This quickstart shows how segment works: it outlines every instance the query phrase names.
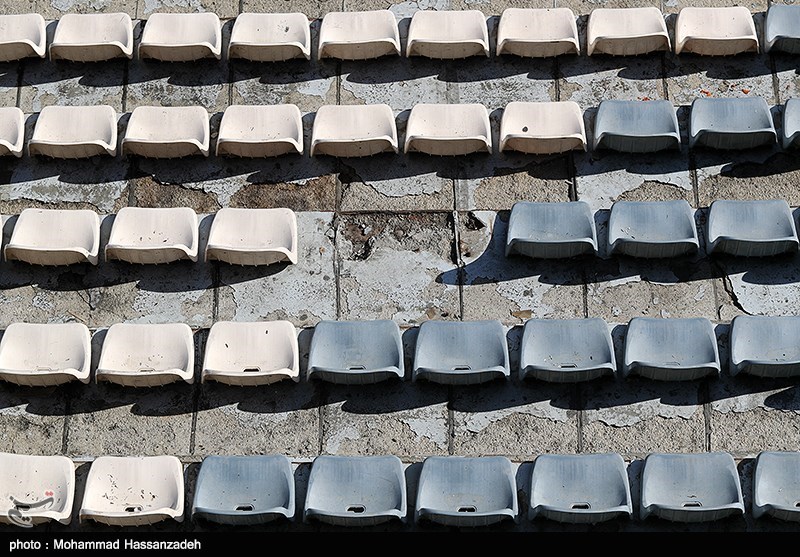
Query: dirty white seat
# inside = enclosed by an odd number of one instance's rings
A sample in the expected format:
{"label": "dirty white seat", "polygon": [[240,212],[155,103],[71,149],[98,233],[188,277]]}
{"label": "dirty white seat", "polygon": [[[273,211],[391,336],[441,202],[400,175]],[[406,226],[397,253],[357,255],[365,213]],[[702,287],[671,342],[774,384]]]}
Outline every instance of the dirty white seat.
{"label": "dirty white seat", "polygon": [[800,317],[792,315],[775,316],[753,315],[737,315],[731,321],[729,338],[730,348],[729,370],[731,375],[745,374],[758,377],[794,377],[800,375]]}
{"label": "dirty white seat", "polygon": [[306,14],[295,12],[289,13],[243,13],[236,17],[231,34],[228,50],[228,57],[261,62],[272,62],[289,60],[299,58],[310,59],[311,38],[309,22]]}
{"label": "dirty white seat", "polygon": [[388,10],[329,12],[324,15],[320,28],[319,35],[318,59],[331,58],[346,60],[360,60],[377,58],[389,55],[400,55],[400,42],[398,25],[395,15]]}
{"label": "dirty white seat", "polygon": [[71,459],[64,456],[46,456],[5,453],[0,453],[0,468],[3,472],[0,476],[0,523],[16,526],[29,527],[53,521],[57,521],[65,525],[71,522],[75,490],[75,467]]}
{"label": "dirty white seat", "polygon": [[497,55],[508,54],[525,57],[538,58],[581,53],[575,14],[568,8],[507,8],[502,12],[497,29]]}
{"label": "dirty white seat", "polygon": [[302,154],[304,147],[302,116],[298,107],[292,104],[280,104],[276,105],[233,105],[226,108],[221,119],[216,148],[216,155],[221,156],[227,155],[241,157],[273,157],[291,153]]}
{"label": "dirty white seat", "polygon": [[23,210],[17,218],[9,243],[4,247],[4,254],[7,261],[16,260],[38,265],[67,265],[87,262],[96,265],[98,261],[100,238],[100,218],[93,210],[47,209],[28,208]]}
{"label": "dirty white seat", "polygon": [[631,100],[604,100],[599,105],[595,119],[593,149],[606,149],[630,153],[641,153],[680,149],[681,142],[679,126],[675,109],[670,100],[651,100],[647,101]]}
{"label": "dirty white seat", "polygon": [[192,332],[188,325],[181,323],[153,324],[140,323],[114,323],[107,331],[103,342],[96,374],[96,382],[105,381],[131,387],[147,387],[158,386],[182,380],[188,383],[193,383],[194,375],[194,342]]}
{"label": "dirty white seat", "polygon": [[205,261],[216,260],[239,265],[267,265],[284,262],[296,265],[298,257],[298,238],[296,216],[292,210],[285,208],[262,209],[258,208],[222,208],[214,215],[205,252]]}
{"label": "dirty white seat", "polygon": [[717,199],[711,203],[707,215],[707,233],[706,237],[708,253],[722,253],[742,257],[767,257],[789,252],[796,252],[800,246],[795,221],[788,203],[782,199],[746,200],[729,200]]}
{"label": "dirty white seat", "polygon": [[79,513],[80,521],[90,519],[100,523],[116,526],[142,526],[170,519],[182,522],[184,518],[184,483],[183,466],[176,456],[99,456],[92,462],[87,476],[85,490]]}
{"label": "dirty white seat", "polygon": [[762,451],[756,457],[753,469],[752,506],[753,517],[757,519],[765,516],[769,516],[776,519],[795,523],[800,521],[800,483],[798,479],[800,475],[800,452],[794,451]]}
{"label": "dirty white seat", "polygon": [[44,18],[36,12],[28,14],[6,14],[0,15],[0,61],[13,61],[29,57],[46,58],[46,24]]}
{"label": "dirty white seat", "polygon": [[21,109],[14,107],[0,107],[0,156],[12,155],[18,158],[23,156],[23,150],[25,134],[25,116]]}
{"label": "dirty white seat", "polygon": [[786,150],[796,149],[800,144],[800,98],[790,98],[785,103],[783,108],[781,132],[781,145]]}
{"label": "dirty white seat", "polygon": [[50,48],[50,60],[65,60],[79,62],[97,62],[121,57],[131,59],[133,54],[133,25],[130,16],[125,13],[101,13],[97,14],[63,14],[58,21]]}
{"label": "dirty white seat", "polygon": [[643,7],[641,8],[596,8],[590,13],[587,26],[587,55],[602,54],[630,56],[640,55],[656,51],[670,51],[670,40],[664,17],[657,7]]}
{"label": "dirty white seat", "polygon": [[208,111],[201,106],[181,106],[173,107],[139,106],[132,111],[122,142],[122,153],[152,158],[175,158],[194,155],[208,156],[210,141],[210,127]]}
{"label": "dirty white seat", "polygon": [[299,362],[297,334],[293,325],[287,321],[243,322],[220,321],[213,324],[210,330],[206,344],[201,378],[202,382],[210,381],[239,386],[264,385],[287,379],[299,382]]}
{"label": "dirty white seat", "polygon": [[764,25],[764,52],[780,52],[792,54],[800,54],[800,6],[779,4],[773,4],[768,7]]}
{"label": "dirty white seat", "polygon": [[46,386],[57,385],[75,380],[85,383],[90,382],[91,347],[91,335],[87,326],[81,323],[51,323],[41,324],[16,322],[8,325],[0,341],[0,378],[13,384],[32,386]]}
{"label": "dirty white seat", "polygon": [[489,56],[489,45],[488,28],[484,14],[478,10],[419,10],[414,13],[409,26],[406,50],[406,57],[419,56],[437,59],[457,59],[475,56]]}
{"label": "dirty white seat", "polygon": [[633,257],[650,258],[663,258],[676,257],[696,252],[699,247],[699,238],[693,210],[686,200],[673,200],[671,201],[618,201],[613,204],[610,212],[608,224],[608,253],[613,254],[621,254]]}
{"label": "dirty white seat", "polygon": [[516,254],[534,258],[559,259],[572,257],[585,254],[597,254],[597,236],[594,215],[589,205],[585,201],[563,202],[529,202],[521,201],[513,204],[509,218],[505,252],[506,257]]}
{"label": "dirty white seat", "polygon": [[398,152],[397,130],[393,110],[386,104],[373,104],[371,105],[324,105],[319,108],[314,119],[310,151],[310,155],[327,155],[339,157],[355,157],[368,156],[384,152]]}
{"label": "dirty white seat", "polygon": [[467,103],[463,104],[433,104],[421,103],[413,106],[407,124],[404,152],[418,152],[434,155],[448,156],[461,155],[477,152],[492,152],[492,136],[488,111],[482,104]]}
{"label": "dirty white seat", "polygon": [[131,263],[148,264],[168,263],[182,259],[198,260],[198,218],[193,209],[184,207],[172,208],[156,208],[124,207],[115,215],[108,242],[105,249],[105,256],[107,260],[117,259]]}
{"label": "dirty white seat", "polygon": [[99,155],[116,156],[118,132],[117,113],[113,107],[105,105],[95,106],[47,106],[42,109],[37,118],[32,136],[29,142],[29,156],[41,155],[56,158],[87,158]]}
{"label": "dirty white seat", "polygon": [[218,16],[210,12],[203,13],[155,13],[149,16],[145,23],[138,54],[140,59],[150,58],[162,61],[191,61],[207,58],[221,59],[221,24]]}
{"label": "dirty white seat", "polygon": [[526,102],[514,101],[507,104],[502,115],[500,129],[500,151],[517,151],[532,154],[546,154],[561,153],[573,150],[586,150],[587,144],[583,113],[578,104],[573,101],[549,102]]}
{"label": "dirty white seat", "polygon": [[684,52],[710,56],[726,56],[749,52],[758,52],[759,42],[753,18],[749,8],[742,6],[732,6],[728,7],[684,7],[679,11],[675,24],[675,54]]}
{"label": "dirty white seat", "polygon": [[727,150],[750,149],[777,142],[777,135],[769,106],[763,97],[721,98],[701,98],[693,99],[691,107],[689,131],[690,147],[704,147]]}

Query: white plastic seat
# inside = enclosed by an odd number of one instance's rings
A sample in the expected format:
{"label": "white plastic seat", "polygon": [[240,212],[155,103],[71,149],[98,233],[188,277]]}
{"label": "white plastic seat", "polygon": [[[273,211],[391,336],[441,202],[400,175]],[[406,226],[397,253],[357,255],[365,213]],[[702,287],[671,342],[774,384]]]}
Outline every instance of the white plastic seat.
{"label": "white plastic seat", "polygon": [[100,155],[116,156],[118,133],[117,114],[113,107],[105,105],[95,106],[45,106],[39,113],[29,145],[29,156],[41,155],[56,158],[87,158]]}
{"label": "white plastic seat", "polygon": [[90,382],[91,347],[91,333],[86,325],[79,323],[49,323],[45,324],[23,323],[11,323],[6,329],[0,341],[0,378],[11,383],[30,386],[46,386],[57,385],[75,380],[85,383]]}
{"label": "white plastic seat", "polygon": [[780,378],[795,377],[800,375],[800,316],[789,315],[775,316],[753,315],[737,315],[731,321],[729,337],[730,354],[729,371],[732,376],[743,374],[757,377]]}
{"label": "white plastic seat", "polygon": [[7,261],[15,260],[37,265],[59,266],[87,262],[96,265],[98,261],[100,238],[100,218],[94,211],[88,210],[37,209],[29,208],[23,210],[18,217],[9,242],[4,249],[4,254]]}
{"label": "white plastic seat", "polygon": [[99,456],[92,462],[86,481],[85,490],[79,514],[81,521],[88,519],[111,526],[142,526],[170,519],[182,522],[184,518],[184,486],[183,465],[175,456]]}
{"label": "white plastic seat", "polygon": [[29,57],[46,58],[46,24],[44,18],[36,12],[28,14],[6,14],[0,15],[0,62],[14,61]]}
{"label": "white plastic seat", "polygon": [[50,48],[50,60],[65,60],[79,62],[97,62],[121,57],[131,59],[133,54],[133,25],[130,16],[125,13],[101,13],[97,14],[63,14],[58,21]]}
{"label": "white plastic seat", "polygon": [[221,26],[219,18],[215,13],[206,12],[202,13],[152,13],[146,21],[138,51],[139,59],[151,58],[162,61],[191,61],[207,58],[221,59]]}
{"label": "white plastic seat", "polygon": [[197,216],[193,209],[184,207],[172,208],[154,208],[124,207],[115,215],[105,253],[106,260],[115,259],[131,263],[146,264],[155,264],[168,263],[183,259],[197,261],[199,237]]}
{"label": "white plastic seat", "polygon": [[298,107],[292,104],[281,104],[277,105],[233,105],[226,108],[221,119],[216,148],[216,156],[259,157],[273,157],[291,153],[302,154],[304,148],[302,116]]}
{"label": "white plastic seat", "polygon": [[298,238],[296,216],[292,210],[285,208],[262,209],[258,208],[222,208],[214,215],[205,252],[205,261],[215,260],[238,265],[267,265],[284,262],[296,265],[298,258]]}
{"label": "white plastic seat", "polygon": [[709,98],[702,97],[692,100],[689,127],[690,148],[699,147],[726,150],[750,149],[776,143],[777,135],[769,106],[763,97],[753,96],[749,97]]}
{"label": "white plastic seat", "polygon": [[209,156],[210,130],[209,115],[205,108],[198,106],[165,107],[147,106],[139,106],[132,111],[122,142],[122,153],[154,158],[175,158],[196,155]]}
{"label": "white plastic seat", "polygon": [[397,132],[394,114],[391,108],[385,104],[374,104],[372,105],[325,105],[320,107],[316,113],[314,120],[310,150],[311,155],[328,155],[338,157],[355,157],[368,156],[384,152],[398,152]]}
{"label": "white plastic seat", "polygon": [[438,59],[457,59],[475,56],[490,56],[487,21],[483,13],[478,10],[419,10],[414,13],[409,26],[406,50],[406,57],[417,56]]}
{"label": "white plastic seat", "polygon": [[260,62],[272,62],[289,60],[299,58],[310,59],[311,37],[308,17],[302,13],[291,13],[243,13],[236,17],[231,34],[228,50],[228,57]]}
{"label": "white plastic seat", "polygon": [[641,153],[680,149],[681,140],[679,126],[674,106],[667,100],[640,101],[636,100],[604,100],[599,105],[595,119],[593,150],[607,149],[630,153]]}
{"label": "white plastic seat", "polygon": [[572,257],[589,253],[597,254],[597,236],[594,215],[586,201],[562,202],[527,202],[523,201],[514,203],[509,217],[505,251],[506,258],[515,254],[536,258],[559,259]]}
{"label": "white plastic seat", "polygon": [[8,453],[0,453],[0,468],[3,472],[0,476],[0,523],[16,526],[28,527],[55,521],[66,525],[71,522],[75,490],[75,467],[71,459],[64,456],[45,456]]}
{"label": "white plastic seat", "polygon": [[0,107],[0,156],[12,155],[18,158],[22,158],[25,134],[25,116],[21,109],[14,107]]}
{"label": "white plastic seat", "polygon": [[790,252],[796,252],[800,246],[794,217],[788,203],[783,199],[745,200],[729,200],[717,199],[712,202],[707,212],[707,229],[706,240],[708,253],[722,253],[742,257],[767,257]]}
{"label": "white plastic seat", "polygon": [[567,54],[580,54],[580,46],[575,14],[568,8],[507,8],[502,12],[497,29],[497,55],[508,54],[534,58],[551,57]]}
{"label": "white plastic seat", "polygon": [[413,106],[406,127],[405,152],[419,152],[433,155],[448,156],[463,155],[478,152],[492,152],[492,136],[488,111],[482,104],[431,104],[421,103]]}
{"label": "white plastic seat", "polygon": [[699,248],[699,239],[693,209],[684,199],[670,201],[618,201],[613,204],[610,212],[608,224],[608,253],[645,258],[661,258],[678,257],[696,252]]}
{"label": "white plastic seat", "polygon": [[710,56],[726,56],[749,52],[758,52],[759,48],[758,36],[750,9],[743,6],[732,6],[728,7],[684,7],[679,11],[675,24],[675,54],[684,52]]}
{"label": "white plastic seat", "polygon": [[753,517],[757,519],[767,516],[780,520],[797,523],[800,519],[800,480],[800,452],[794,451],[762,451],[757,455],[753,469],[752,506]]}
{"label": "white plastic seat", "polygon": [[299,355],[297,336],[294,326],[289,321],[243,322],[220,321],[213,324],[210,330],[206,344],[201,378],[202,382],[210,381],[239,386],[264,385],[287,379],[299,382]]}
{"label": "white plastic seat", "polygon": [[587,144],[583,113],[578,104],[573,101],[551,102],[524,102],[514,101],[507,104],[502,115],[500,129],[500,151],[516,151],[532,154],[546,154],[561,153],[573,150],[586,150]]}
{"label": "white plastic seat", "polygon": [[96,372],[96,382],[105,381],[131,387],[147,387],[158,386],[182,380],[188,383],[193,383],[194,375],[194,341],[192,332],[188,325],[181,323],[153,324],[142,323],[117,323],[110,326],[104,339]]}
{"label": "white plastic seat", "polygon": [[785,4],[771,4],[767,10],[764,26],[764,53],[777,52],[791,54],[800,54],[800,6]]}
{"label": "white plastic seat", "polygon": [[669,51],[671,47],[665,20],[660,10],[655,7],[644,7],[640,8],[596,8],[590,13],[587,26],[587,55],[602,54],[630,56],[641,55],[656,51]]}
{"label": "white plastic seat", "polygon": [[329,12],[324,15],[320,28],[319,35],[318,59],[331,58],[346,60],[360,60],[377,58],[389,55],[400,55],[400,42],[398,25],[395,15],[388,10]]}
{"label": "white plastic seat", "polygon": [[781,132],[781,144],[784,150],[789,150],[796,149],[800,144],[800,98],[790,98],[785,103],[783,108]]}

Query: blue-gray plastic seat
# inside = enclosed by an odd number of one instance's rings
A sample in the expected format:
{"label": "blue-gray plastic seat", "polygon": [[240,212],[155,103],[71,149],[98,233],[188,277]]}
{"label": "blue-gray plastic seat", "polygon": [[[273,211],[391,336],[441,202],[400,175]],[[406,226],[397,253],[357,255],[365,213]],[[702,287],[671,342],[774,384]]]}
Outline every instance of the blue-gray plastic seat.
{"label": "blue-gray plastic seat", "polygon": [[741,373],[761,377],[791,377],[800,375],[800,316],[762,316],[738,315],[731,320],[730,335],[730,358],[729,369],[732,377]]}
{"label": "blue-gray plastic seat", "polygon": [[710,204],[707,220],[707,253],[721,253],[744,257],[765,257],[797,251],[799,245],[795,221],[788,203],[782,199],[748,201],[730,200],[716,200]]}
{"label": "blue-gray plastic seat", "polygon": [[742,98],[698,98],[692,101],[690,119],[690,147],[704,147],[723,150],[744,150],[777,143],[777,136],[769,106],[763,97],[746,97]]}
{"label": "blue-gray plastic seat", "polygon": [[611,207],[608,224],[608,235],[609,253],[641,258],[666,258],[682,256],[696,252],[699,247],[698,233],[693,210],[686,200],[672,201],[617,201]]}
{"label": "blue-gray plastic seat", "polygon": [[597,250],[597,238],[594,217],[589,204],[583,201],[572,202],[517,202],[512,206],[507,234],[506,256],[517,254],[534,258],[552,259],[572,257],[585,254],[595,254]]}
{"label": "blue-gray plastic seat", "polygon": [[647,456],[642,469],[640,519],[644,520],[652,516],[675,522],[704,522],[718,520],[729,516],[745,514],[740,480],[734,459],[730,454],[723,452],[702,453],[654,453]]}
{"label": "blue-gray plastic seat", "polygon": [[656,380],[671,381],[688,381],[710,376],[719,377],[721,368],[718,347],[712,322],[705,318],[665,318],[635,317],[629,321],[624,346],[623,376],[636,375]]}
{"label": "blue-gray plastic seat", "polygon": [[666,150],[680,149],[681,142],[679,126],[675,109],[670,101],[662,100],[639,101],[635,100],[606,100],[600,102],[595,119],[593,149],[606,149],[629,153],[645,153]]}
{"label": "blue-gray plastic seat", "polygon": [[390,320],[363,321],[321,321],[315,326],[310,346],[307,379],[317,378],[331,383],[348,384],[370,384],[393,378],[403,379],[405,374],[403,347],[399,328],[397,324]]}
{"label": "blue-gray plastic seat", "polygon": [[542,454],[535,459],[532,471],[528,515],[531,520],[541,517],[564,523],[581,524],[593,524],[621,517],[630,518],[633,511],[631,493],[626,463],[620,455],[615,453],[559,455]]}
{"label": "blue-gray plastic seat", "polygon": [[509,458],[499,456],[473,457],[449,456],[445,457],[430,456],[423,461],[417,492],[415,519],[417,523],[428,521],[446,526],[469,527],[490,526],[510,519],[516,521],[518,517],[517,489],[515,474]]}
{"label": "blue-gray plastic seat", "polygon": [[781,139],[782,147],[787,150],[796,149],[800,144],[797,140],[800,140],[800,98],[793,98],[787,100],[783,107],[782,120],[782,134]]}
{"label": "blue-gray plastic seat", "polygon": [[288,458],[282,455],[257,455],[253,456],[208,456],[203,459],[196,481],[192,512],[192,517],[199,517],[212,522],[228,525],[251,525],[265,523],[284,518],[293,521],[295,513],[295,486],[292,465]]}
{"label": "blue-gray plastic seat", "polygon": [[529,377],[555,383],[568,383],[592,380],[604,376],[616,374],[616,361],[613,343],[607,322],[600,318],[588,318],[584,319],[529,319],[524,323],[520,352],[520,378],[524,380]]}
{"label": "blue-gray plastic seat", "polygon": [[412,381],[423,379],[436,383],[462,385],[476,384],[498,379],[508,379],[510,375],[509,353],[505,330],[498,320],[486,320],[484,321],[426,321],[420,326],[416,343]]}
{"label": "blue-gray plastic seat", "polygon": [[768,53],[777,51],[792,54],[800,54],[800,6],[780,4],[773,4],[768,7],[764,25],[764,51]]}
{"label": "blue-gray plastic seat", "polygon": [[406,483],[403,466],[398,457],[392,455],[376,456],[333,456],[321,455],[314,459],[309,477],[304,510],[304,521],[309,523],[313,520],[337,526],[356,527],[373,526],[393,520],[406,521],[407,509],[407,498]]}
{"label": "blue-gray plastic seat", "polygon": [[800,522],[800,452],[792,451],[763,451],[756,457],[753,472],[753,487],[752,513],[755,519],[768,516],[781,520],[793,522]]}

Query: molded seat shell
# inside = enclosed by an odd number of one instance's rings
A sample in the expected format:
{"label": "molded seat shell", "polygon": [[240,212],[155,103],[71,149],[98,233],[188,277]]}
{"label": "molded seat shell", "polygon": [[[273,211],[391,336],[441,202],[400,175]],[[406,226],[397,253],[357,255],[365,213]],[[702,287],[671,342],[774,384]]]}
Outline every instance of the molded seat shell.
{"label": "molded seat shell", "polygon": [[797,251],[800,244],[793,215],[787,202],[781,198],[771,200],[715,200],[710,205],[707,218],[707,252],[712,253],[722,253],[743,257],[765,257]]}
{"label": "molded seat shell", "polygon": [[291,12],[289,13],[243,13],[236,17],[231,34],[228,50],[228,57],[232,59],[236,58],[259,62],[269,62],[284,61],[299,58],[310,59],[311,37],[309,22],[307,17],[304,13]]}
{"label": "molded seat shell", "polygon": [[303,154],[304,145],[302,116],[298,107],[292,104],[281,104],[277,105],[233,105],[226,108],[221,119],[216,148],[216,156],[259,157],[273,157],[288,154]]}
{"label": "molded seat shell", "polygon": [[79,158],[87,158],[99,155],[115,156],[117,152],[118,127],[117,114],[113,107],[105,105],[95,106],[46,106],[39,113],[29,145],[29,156],[41,155],[56,158],[74,159]]}
{"label": "molded seat shell", "polygon": [[739,475],[734,460],[730,454],[722,452],[686,453],[676,454],[653,453],[646,456],[642,472],[640,517],[642,521],[652,515],[669,521],[692,523],[718,520],[730,516],[739,516],[745,514]]}
{"label": "molded seat shell", "polygon": [[696,252],[699,247],[698,235],[693,208],[684,200],[672,201],[617,201],[612,205],[608,223],[609,253],[642,258],[667,258],[680,256]]}
{"label": "molded seat shell", "polygon": [[730,331],[730,359],[729,364],[730,374],[734,376],[741,373],[759,377],[782,378],[800,375],[800,316],[763,316],[737,315],[732,319]]}
{"label": "molded seat shell", "polygon": [[580,54],[579,37],[575,15],[570,8],[507,8],[502,12],[497,29],[497,55],[507,54],[533,58],[553,57],[566,54]]}
{"label": "molded seat shell", "polygon": [[6,14],[0,15],[0,62],[16,61],[24,58],[33,57],[46,58],[46,24],[44,18],[39,13],[29,13],[27,14]]}
{"label": "molded seat shell", "polygon": [[490,56],[489,46],[488,27],[484,14],[478,10],[418,10],[413,14],[408,31],[406,57],[417,56],[438,59],[459,59],[474,56]]}
{"label": "molded seat shell", "polygon": [[106,261],[114,259],[137,264],[157,264],[168,263],[184,259],[197,261],[199,237],[197,216],[193,209],[184,207],[172,208],[158,208],[124,207],[115,215],[105,252]]}
{"label": "molded seat shell", "polygon": [[638,101],[607,100],[600,103],[595,120],[593,149],[607,149],[629,153],[645,153],[680,149],[681,142],[679,126],[675,109],[670,101],[664,100]]}
{"label": "molded seat shell", "polygon": [[388,10],[329,12],[323,16],[319,34],[318,59],[331,58],[345,60],[361,60],[378,58],[384,56],[401,54],[398,24],[395,15]]}
{"label": "molded seat shell", "polygon": [[84,263],[97,264],[100,240],[100,218],[94,211],[88,210],[54,209],[39,209],[29,208],[23,210],[18,217],[9,242],[4,249],[4,254],[7,261],[15,260],[37,265],[57,266]]}
{"label": "molded seat shell", "polygon": [[133,55],[133,25],[130,16],[125,13],[100,13],[96,14],[63,14],[58,21],[50,48],[50,60],[65,60],[79,62],[95,62],[121,58],[131,59]]}
{"label": "molded seat shell", "polygon": [[258,208],[225,208],[218,210],[213,219],[205,252],[205,261],[215,260],[237,265],[265,266],[280,263],[296,264],[298,260],[298,237],[296,215],[291,209],[283,208],[262,209]]}
{"label": "molded seat shell", "polygon": [[500,321],[425,321],[419,328],[416,345],[412,380],[423,379],[436,383],[461,385],[476,384],[498,379],[508,379],[510,375],[509,356],[506,334]]}
{"label": "molded seat shell", "polygon": [[665,20],[660,10],[655,7],[643,7],[641,8],[600,8],[592,10],[589,16],[587,27],[587,55],[602,54],[630,56],[641,55],[656,51],[669,51],[671,47]]}
{"label": "molded seat shell", "polygon": [[529,257],[550,259],[567,258],[585,254],[595,254],[597,250],[597,239],[594,216],[588,203],[581,201],[573,202],[517,202],[513,205],[510,213],[506,244],[506,257],[517,254]]}
{"label": "molded seat shell", "polygon": [[479,152],[492,152],[492,137],[488,111],[484,105],[471,103],[459,104],[434,104],[423,103],[413,106],[406,127],[405,152],[419,152],[431,155],[450,156],[464,155]]}
{"label": "molded seat shell", "polygon": [[728,7],[684,7],[678,13],[675,24],[675,54],[686,52],[709,56],[727,56],[750,52],[758,52],[759,47],[758,36],[750,9],[743,6],[730,6]]}
{"label": "molded seat shell", "polygon": [[192,509],[192,518],[199,517],[212,522],[235,526],[264,524],[280,519],[293,520],[295,513],[295,487],[293,470],[290,460],[282,455],[228,456],[211,456],[203,458],[196,481]]}
{"label": "molded seat shell", "polygon": [[201,378],[203,382],[210,381],[239,386],[264,385],[287,379],[297,382],[299,378],[299,351],[296,328],[288,321],[242,322],[218,321],[211,326],[205,346],[204,360]]}
{"label": "molded seat shell", "polygon": [[690,147],[703,146],[716,149],[749,149],[765,145],[773,144],[778,140],[770,110],[764,98],[758,97],[747,98],[697,98],[692,102],[690,120]]}
{"label": "molded seat shell", "polygon": [[469,527],[490,526],[506,520],[517,520],[518,509],[516,478],[509,459],[502,456],[468,457],[454,456],[430,456],[423,461],[418,484],[415,514],[415,521],[419,523],[426,520],[446,526]]}
{"label": "molded seat shell", "polygon": [[362,321],[321,321],[315,326],[309,353],[307,378],[316,378],[333,383],[350,384],[366,384],[379,382],[393,378],[403,380],[405,374],[403,346],[399,326],[391,320],[366,320]]}
{"label": "molded seat shell", "polygon": [[75,468],[72,460],[64,456],[47,456],[0,453],[0,467],[3,471],[0,481],[0,523],[17,526],[33,526],[55,521],[66,525],[71,522],[75,490]]}
{"label": "molded seat shell", "polygon": [[202,13],[153,13],[146,20],[138,51],[139,59],[149,58],[161,61],[180,62],[193,61],[205,58],[221,59],[221,24],[218,16],[210,12]]}
{"label": "molded seat shell", "polygon": [[158,386],[182,380],[188,383],[194,383],[194,341],[192,332],[188,325],[181,323],[153,324],[137,323],[115,323],[108,329],[104,339],[96,374],[96,382],[105,381],[133,387],[147,387]]}
{"label": "molded seat shell", "polygon": [[757,519],[766,516],[785,521],[796,522],[800,521],[800,507],[798,503],[800,499],[800,453],[791,451],[763,451],[756,456],[753,472],[753,488],[752,511],[753,517]]}
{"label": "molded seat shell", "polygon": [[12,155],[18,158],[22,157],[25,135],[25,116],[21,109],[14,107],[0,107],[0,156]]}
{"label": "molded seat shell", "polygon": [[586,150],[587,144],[583,113],[578,104],[572,101],[552,102],[524,102],[514,101],[507,104],[502,115],[500,129],[500,152],[517,151],[532,154],[546,154],[561,153],[574,150]]}
{"label": "molded seat shell", "polygon": [[157,107],[153,106],[140,106],[135,108],[131,114],[122,143],[122,153],[152,158],[175,158],[196,155],[209,156],[210,128],[208,111],[200,106]]}
{"label": "molded seat shell", "polygon": [[584,319],[529,319],[524,323],[520,352],[520,379],[532,378],[555,383],[569,383],[587,381],[604,376],[614,376],[616,372],[616,359],[613,343],[608,326],[602,318],[586,318]]}
{"label": "molded seat shell", "polygon": [[99,456],[92,462],[86,481],[85,491],[79,514],[81,521],[88,519],[111,526],[139,526],[153,524],[170,518],[182,523],[184,516],[184,485],[183,466],[175,456]]}
{"label": "molded seat shell", "polygon": [[569,455],[543,454],[536,457],[531,475],[531,493],[528,514],[529,519],[533,520],[540,517],[564,523],[579,524],[594,524],[621,517],[630,518],[633,512],[631,492],[625,461],[618,453],[599,453]]}
{"label": "molded seat shell", "polygon": [[688,381],[710,376],[719,377],[721,368],[717,341],[712,323],[707,318],[664,318],[634,317],[628,324],[624,347],[624,358],[623,371],[624,377],[633,374],[660,381]]}
{"label": "molded seat shell", "polygon": [[79,323],[53,323],[41,324],[16,322],[7,326],[0,342],[0,378],[13,384],[31,386],[47,386],[58,385],[72,381],[79,381],[86,384],[90,381],[91,347],[91,333],[86,325]]}
{"label": "molded seat shell", "polygon": [[370,105],[324,105],[319,108],[314,119],[310,151],[311,156],[326,155],[337,157],[363,157],[385,152],[398,153],[398,140],[394,113],[389,105],[381,104]]}
{"label": "molded seat shell", "polygon": [[313,520],[338,526],[355,527],[372,526],[394,520],[406,521],[407,505],[406,482],[402,462],[395,456],[334,456],[322,455],[315,458],[311,466],[303,514],[305,523]]}
{"label": "molded seat shell", "polygon": [[781,52],[791,54],[800,54],[800,6],[779,4],[771,4],[767,10],[764,27],[764,52]]}
{"label": "molded seat shell", "polygon": [[800,98],[793,98],[787,100],[783,108],[782,115],[782,132],[781,141],[782,147],[786,150],[796,149],[800,144],[798,141],[800,138]]}

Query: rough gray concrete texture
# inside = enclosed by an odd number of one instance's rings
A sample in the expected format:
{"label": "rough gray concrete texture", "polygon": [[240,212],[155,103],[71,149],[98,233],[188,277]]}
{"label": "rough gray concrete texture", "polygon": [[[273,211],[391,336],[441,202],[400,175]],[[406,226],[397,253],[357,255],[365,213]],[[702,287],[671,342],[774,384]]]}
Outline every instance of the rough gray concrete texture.
{"label": "rough gray concrete texture", "polygon": [[[410,109],[417,103],[482,103],[489,109],[496,147],[502,110],[508,102],[573,100],[583,108],[590,144],[597,105],[604,99],[668,99],[675,105],[684,140],[680,151],[640,155],[593,151],[541,156],[497,152],[452,158],[391,154],[355,159],[293,155],[261,160],[211,157],[163,161],[119,156],[76,160],[4,157],[0,162],[0,208],[7,243],[16,214],[26,208],[92,209],[107,219],[122,207],[190,207],[199,214],[202,244],[215,212],[224,207],[289,207],[297,213],[300,248],[298,264],[254,268],[202,262],[147,266],[111,262],[54,269],[4,261],[0,265],[0,329],[14,322],[83,322],[95,333],[94,356],[102,349],[102,332],[116,322],[188,323],[195,333],[197,379],[209,328],[217,321],[289,320],[297,329],[301,358],[301,381],[240,388],[199,382],[138,389],[97,383],[38,388],[0,385],[0,451],[72,457],[77,471],[76,509],[92,459],[102,455],[176,455],[185,463],[188,510],[200,461],[207,455],[285,454],[296,466],[298,512],[295,520],[261,527],[273,531],[326,531],[334,528],[300,520],[309,470],[316,455],[398,455],[407,467],[409,509],[413,509],[420,466],[426,456],[508,456],[518,473],[520,520],[496,526],[499,531],[796,531],[791,524],[753,518],[749,512],[753,460],[762,450],[800,451],[800,399],[796,381],[730,376],[727,367],[729,322],[737,315],[800,315],[800,254],[759,259],[713,258],[703,249],[706,209],[715,199],[781,199],[800,207],[800,166],[796,154],[775,147],[729,152],[688,149],[689,108],[694,98],[762,96],[772,108],[779,131],[782,104],[800,93],[797,57],[765,53],[716,58],[664,53],[634,57],[572,56],[543,60],[491,57],[452,61],[397,58],[362,61],[317,60],[262,64],[227,59],[172,63],[119,60],[85,65],[32,59],[0,65],[0,106],[18,106],[27,116],[27,138],[44,106],[110,104],[120,115],[120,133],[135,107],[200,105],[209,112],[213,144],[222,114],[229,105],[295,103],[303,113],[307,147],[315,113],[322,105],[387,103],[395,113],[401,143]],[[636,514],[642,461],[650,453],[727,451],[737,459],[748,513],[743,517],[692,525],[636,518],[580,527],[526,519],[531,465],[538,455],[617,452],[628,461]],[[392,319],[402,328],[407,371],[411,369],[418,327],[427,320],[499,320],[506,329],[512,366],[510,380],[462,387],[403,381],[347,386],[305,380],[309,344],[319,320]],[[620,363],[627,322],[639,317],[705,317],[716,325],[723,370],[720,378],[668,383],[633,377],[554,385],[517,377],[522,327],[529,318],[603,318],[611,329]],[[224,42],[238,13],[300,11],[310,18],[315,49],[320,19],[327,12],[388,9],[396,15],[404,45],[410,17],[418,10],[479,9],[486,15],[493,42],[499,16],[508,7],[569,7],[577,14],[584,54],[587,17],[594,8],[655,6],[662,10],[673,33],[674,17],[682,6],[736,6],[732,0],[540,0],[298,1],[266,0],[0,0],[2,13],[40,12],[52,30],[63,13],[125,12],[134,19],[137,42],[148,16],[157,12],[215,12],[222,18]],[[606,254],[608,211],[616,201],[686,200],[696,211],[702,249],[697,254],[668,260],[640,260]],[[567,260],[537,260],[504,254],[509,214],[515,201],[586,201],[596,214],[600,254]],[[188,517],[181,523],[168,521],[148,527],[159,531],[221,530]],[[68,526],[48,524],[47,531],[104,531],[108,528],[76,518]],[[444,530],[410,521],[374,527],[386,531]],[[746,3],[761,28],[767,2]]]}

